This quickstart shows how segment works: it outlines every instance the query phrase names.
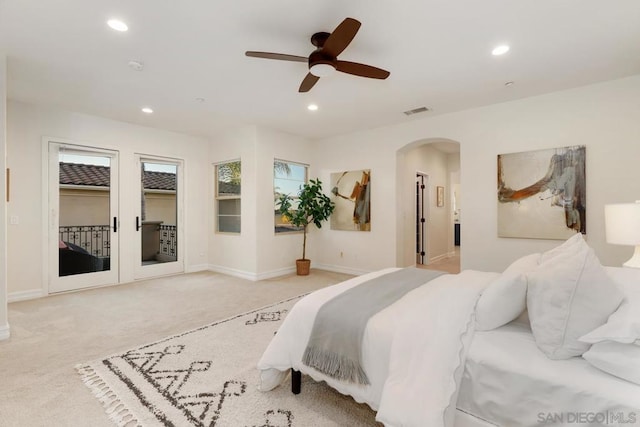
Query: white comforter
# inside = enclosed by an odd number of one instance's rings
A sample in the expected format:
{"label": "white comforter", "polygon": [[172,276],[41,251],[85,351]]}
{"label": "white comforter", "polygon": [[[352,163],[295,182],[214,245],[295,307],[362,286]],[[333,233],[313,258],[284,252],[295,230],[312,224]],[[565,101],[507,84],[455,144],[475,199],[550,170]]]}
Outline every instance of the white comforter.
{"label": "white comforter", "polygon": [[294,306],[258,363],[262,379],[261,390],[268,391],[281,384],[290,368],[296,369],[319,381],[324,381],[343,394],[351,395],[356,401],[366,403],[378,412],[376,419],[388,426],[452,426],[459,381],[464,365],[467,349],[473,334],[473,314],[476,302],[483,289],[500,274],[467,270],[457,275],[443,275],[433,280],[427,285],[414,290],[370,319],[364,333],[362,363],[371,383],[367,386],[340,382],[302,364],[301,360],[310,335],[317,310],[326,301],[350,288],[370,279],[398,269],[392,268],[367,274],[315,292],[305,297]]}

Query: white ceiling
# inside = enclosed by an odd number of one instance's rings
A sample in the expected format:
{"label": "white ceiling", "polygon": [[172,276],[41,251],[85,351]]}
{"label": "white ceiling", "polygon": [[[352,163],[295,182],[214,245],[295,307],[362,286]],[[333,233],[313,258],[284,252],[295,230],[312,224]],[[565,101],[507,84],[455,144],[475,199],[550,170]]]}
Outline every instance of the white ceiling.
{"label": "white ceiling", "polygon": [[[8,56],[8,98],[68,109],[139,124],[209,137],[225,127],[241,124],[262,125],[313,139],[369,128],[405,122],[428,116],[516,99],[640,73],[640,1],[636,0],[386,0],[260,0],[0,0],[0,52]],[[314,49],[308,40],[315,31],[332,31],[346,16],[360,20],[363,26],[350,46],[340,55],[339,59],[370,64],[390,71],[392,76],[383,81],[356,77],[340,73],[321,79],[308,94],[296,92],[307,71],[306,64],[244,57],[245,50],[268,51],[306,56]],[[119,34],[105,25],[112,16],[128,22],[129,32]],[[493,46],[507,42],[512,50],[501,58],[490,55]],[[433,111],[407,117],[401,112],[426,105]],[[135,71],[127,66],[130,59],[144,62],[144,72]],[[142,106],[151,106],[156,112],[149,116],[139,111]],[[305,108],[312,101],[321,108],[313,114]],[[508,81],[516,82],[511,88],[504,85]]]}

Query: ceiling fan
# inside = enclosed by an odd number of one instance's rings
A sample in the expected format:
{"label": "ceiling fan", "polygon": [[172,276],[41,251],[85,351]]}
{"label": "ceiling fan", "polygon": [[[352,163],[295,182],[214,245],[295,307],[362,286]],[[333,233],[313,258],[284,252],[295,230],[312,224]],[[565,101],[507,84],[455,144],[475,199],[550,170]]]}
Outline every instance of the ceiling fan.
{"label": "ceiling fan", "polygon": [[245,56],[270,59],[299,62],[308,62],[309,71],[299,87],[299,92],[308,92],[317,82],[320,78],[337,71],[362,77],[381,79],[385,79],[390,75],[388,71],[368,65],[353,62],[338,60],[338,55],[345,50],[354,38],[362,23],[352,18],[347,18],[338,25],[332,33],[318,32],[312,35],[311,42],[317,48],[307,57],[269,52],[247,51]]}

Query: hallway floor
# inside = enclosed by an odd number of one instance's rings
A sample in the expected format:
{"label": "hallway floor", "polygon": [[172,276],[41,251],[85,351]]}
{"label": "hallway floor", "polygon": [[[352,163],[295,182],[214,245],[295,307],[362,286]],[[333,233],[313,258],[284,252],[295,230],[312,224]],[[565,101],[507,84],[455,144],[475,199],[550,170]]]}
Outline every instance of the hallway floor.
{"label": "hallway floor", "polygon": [[455,249],[455,253],[453,256],[444,258],[426,265],[417,265],[417,267],[431,270],[435,270],[444,271],[449,273],[456,274],[460,272],[460,247],[456,245]]}

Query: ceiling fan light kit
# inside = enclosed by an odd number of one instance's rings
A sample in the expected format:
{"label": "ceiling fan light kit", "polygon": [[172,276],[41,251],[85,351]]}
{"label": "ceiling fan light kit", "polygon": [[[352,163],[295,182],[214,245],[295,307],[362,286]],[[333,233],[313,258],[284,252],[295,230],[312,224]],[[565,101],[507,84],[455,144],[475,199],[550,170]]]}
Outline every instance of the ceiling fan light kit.
{"label": "ceiling fan light kit", "polygon": [[326,77],[337,71],[361,77],[380,79],[385,79],[391,74],[387,71],[379,68],[364,64],[338,60],[338,55],[351,43],[361,26],[360,22],[352,18],[346,18],[332,33],[318,32],[311,37],[311,43],[317,48],[307,57],[269,52],[247,51],[246,56],[252,57],[299,62],[307,62],[309,71],[303,80],[299,88],[299,92],[308,92],[317,82],[322,77]]}
{"label": "ceiling fan light kit", "polygon": [[309,67],[309,71],[310,73],[317,77],[326,77],[330,75],[335,73],[336,69],[332,64],[326,63],[316,63]]}

